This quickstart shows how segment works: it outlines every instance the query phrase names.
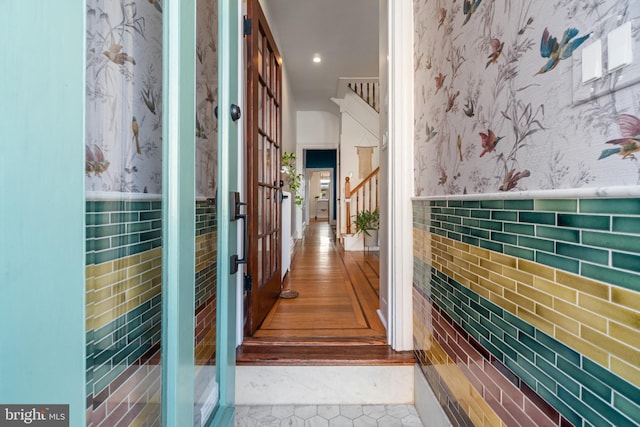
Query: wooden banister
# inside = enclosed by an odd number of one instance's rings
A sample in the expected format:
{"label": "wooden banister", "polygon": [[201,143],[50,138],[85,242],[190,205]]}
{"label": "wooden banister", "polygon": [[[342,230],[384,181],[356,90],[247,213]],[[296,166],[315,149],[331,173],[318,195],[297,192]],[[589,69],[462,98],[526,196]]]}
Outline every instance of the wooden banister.
{"label": "wooden banister", "polygon": [[[350,177],[345,177],[345,212],[346,216],[345,221],[346,234],[351,234],[351,224],[352,210],[356,216],[361,211],[365,209],[367,203],[369,211],[377,210],[379,206],[378,183],[379,167],[373,171],[355,187],[351,189]],[[355,202],[355,206],[352,206],[352,202]]]}
{"label": "wooden banister", "polygon": [[[362,188],[367,184],[376,176],[379,174],[379,167],[378,167],[374,170],[355,187],[350,193],[353,194],[360,190]],[[350,177],[345,178],[348,180],[349,178]],[[346,197],[350,197],[350,194],[349,196]]]}

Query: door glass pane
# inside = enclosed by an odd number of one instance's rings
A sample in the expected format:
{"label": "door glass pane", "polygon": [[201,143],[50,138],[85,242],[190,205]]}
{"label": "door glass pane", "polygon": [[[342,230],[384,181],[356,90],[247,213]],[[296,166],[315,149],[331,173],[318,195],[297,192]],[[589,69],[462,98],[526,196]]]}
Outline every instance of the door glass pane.
{"label": "door glass pane", "polygon": [[257,61],[258,71],[259,75],[263,75],[263,38],[262,34],[259,34],[257,38],[258,40],[258,63]]}
{"label": "door glass pane", "polygon": [[258,153],[257,159],[256,161],[258,168],[258,173],[257,178],[260,183],[264,180],[264,162],[265,164],[264,157],[265,153],[264,140],[261,136],[260,140],[257,145]]}
{"label": "door glass pane", "polygon": [[258,264],[257,268],[258,274],[257,283],[261,284],[263,281],[264,274],[263,273],[263,259],[262,259],[264,251],[262,246],[263,244],[263,240],[264,239],[260,238],[257,240],[258,256]]}
{"label": "door glass pane", "polygon": [[273,236],[274,260],[273,264],[272,265],[272,274],[276,272],[278,266],[276,263],[277,257],[274,255],[280,253],[280,240],[276,237],[278,237],[278,234],[274,232]]}
{"label": "door glass pane", "polygon": [[[271,236],[269,235],[264,239],[265,243],[265,251],[263,256],[264,260],[265,267],[265,271],[270,272],[271,270],[270,266],[271,248]],[[266,273],[263,280],[267,280],[270,276],[270,274]]]}
{"label": "door glass pane", "polygon": [[195,252],[194,373],[194,427],[204,426],[206,422],[211,416],[218,402],[219,386],[216,376],[217,293],[216,272],[217,219],[215,202],[217,183],[217,154],[218,123],[213,112],[218,102],[218,23],[218,0],[198,0],[197,6],[196,49],[196,148],[195,169],[196,173],[195,228]]}
{"label": "door glass pane", "polygon": [[258,128],[260,129],[264,129],[264,88],[260,83],[258,91]]}
{"label": "door glass pane", "polygon": [[267,85],[270,86],[270,84],[271,70],[269,65],[271,60],[271,51],[268,49],[266,49],[265,54],[264,61],[265,71],[265,75],[264,77]]}
{"label": "door glass pane", "polygon": [[265,147],[265,160],[266,164],[265,169],[266,172],[264,178],[263,183],[267,183],[271,182],[272,176],[271,166],[272,164],[272,156],[271,145],[268,140],[267,137],[263,137],[262,139]]}
{"label": "door glass pane", "polygon": [[263,232],[264,227],[263,226],[264,217],[263,212],[264,201],[263,188],[259,186],[258,191],[258,216],[257,220],[258,224],[258,233],[260,236]]}
{"label": "door glass pane", "polygon": [[148,2],[86,0],[86,144],[85,148],[86,194],[86,350],[86,405],[88,425],[115,425],[125,419],[131,425],[160,426],[162,398],[161,350],[163,289],[162,284],[162,151],[163,17],[160,7]]}

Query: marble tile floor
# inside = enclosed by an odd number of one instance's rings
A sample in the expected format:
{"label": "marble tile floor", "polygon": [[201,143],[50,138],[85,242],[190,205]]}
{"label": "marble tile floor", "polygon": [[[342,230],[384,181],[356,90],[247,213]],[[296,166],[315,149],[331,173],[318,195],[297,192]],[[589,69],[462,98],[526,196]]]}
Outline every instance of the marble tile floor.
{"label": "marble tile floor", "polygon": [[237,406],[235,413],[235,427],[277,426],[306,427],[366,427],[422,427],[423,425],[413,405],[293,405],[277,405],[273,406]]}

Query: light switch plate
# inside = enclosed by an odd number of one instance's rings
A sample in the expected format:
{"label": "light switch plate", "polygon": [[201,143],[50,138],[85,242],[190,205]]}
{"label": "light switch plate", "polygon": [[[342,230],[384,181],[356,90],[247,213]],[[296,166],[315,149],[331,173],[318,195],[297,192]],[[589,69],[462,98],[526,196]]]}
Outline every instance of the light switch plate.
{"label": "light switch plate", "polygon": [[582,49],[582,83],[588,83],[602,77],[602,43],[600,39],[598,39]]}
{"label": "light switch plate", "polygon": [[[601,57],[603,62],[603,73],[602,77],[585,83],[582,81],[583,77],[582,68],[582,55],[580,51],[575,51],[571,58],[572,64],[572,100],[574,106],[590,101],[617,91],[630,86],[640,83],[640,45],[640,41],[630,38],[632,53],[632,57],[637,59],[629,64],[611,72],[608,64],[609,38],[606,44],[602,39],[602,46],[603,52]],[[629,25],[632,35],[640,32],[640,19],[632,19],[622,26]],[[605,30],[603,37],[607,34]]]}
{"label": "light switch plate", "polygon": [[626,23],[618,27],[610,32],[607,37],[608,43],[608,72],[610,73],[617,70],[622,67],[629,65],[633,62],[632,37],[632,31],[631,22],[626,22]]}

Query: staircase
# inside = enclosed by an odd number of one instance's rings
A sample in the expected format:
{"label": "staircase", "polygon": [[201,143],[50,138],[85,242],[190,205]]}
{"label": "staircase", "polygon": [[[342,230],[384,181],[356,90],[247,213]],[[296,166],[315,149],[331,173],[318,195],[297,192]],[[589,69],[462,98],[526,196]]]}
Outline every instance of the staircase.
{"label": "staircase", "polygon": [[379,102],[380,86],[378,81],[372,82],[355,81],[347,84],[348,88],[350,89],[357,95],[377,112],[379,113]]}
{"label": "staircase", "polygon": [[379,209],[379,203],[378,180],[380,168],[378,167],[372,173],[363,180],[352,190],[350,182],[350,177],[345,177],[346,223],[346,233],[351,235],[352,231],[352,217],[357,215],[364,210],[374,211]]}
{"label": "staircase", "polygon": [[[346,233],[343,237],[343,245],[346,250],[363,250],[363,238],[362,233],[356,234],[355,226],[352,225],[353,218],[361,212],[365,210],[373,211],[379,209],[379,166],[371,174],[364,179],[355,187],[351,189],[350,177],[345,177],[345,217]],[[371,249],[377,249],[377,247],[372,247]]]}

